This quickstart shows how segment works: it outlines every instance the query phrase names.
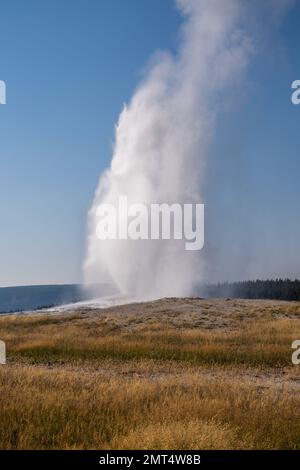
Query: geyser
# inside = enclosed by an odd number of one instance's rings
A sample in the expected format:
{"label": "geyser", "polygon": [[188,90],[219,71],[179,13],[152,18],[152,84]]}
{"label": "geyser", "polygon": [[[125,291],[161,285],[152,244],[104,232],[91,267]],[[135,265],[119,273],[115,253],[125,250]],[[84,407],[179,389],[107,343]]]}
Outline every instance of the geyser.
{"label": "geyser", "polygon": [[114,151],[110,168],[101,176],[89,217],[87,252],[84,269],[86,283],[91,284],[112,282],[122,294],[142,299],[151,297],[174,296],[187,296],[191,294],[194,286],[203,280],[204,262],[199,253],[185,251],[181,240],[99,240],[96,233],[98,221],[97,209],[100,204],[116,204],[120,196],[126,196],[130,203],[152,204],[157,203],[204,203],[201,188],[205,172],[207,150],[215,128],[216,116],[222,108],[224,97],[232,94],[248,62],[252,49],[252,43],[243,26],[244,16],[244,3],[239,0],[178,0],[177,4],[183,18],[178,49],[175,55],[165,52],[157,54],[146,76],[135,92],[131,101],[121,112],[116,130]]}

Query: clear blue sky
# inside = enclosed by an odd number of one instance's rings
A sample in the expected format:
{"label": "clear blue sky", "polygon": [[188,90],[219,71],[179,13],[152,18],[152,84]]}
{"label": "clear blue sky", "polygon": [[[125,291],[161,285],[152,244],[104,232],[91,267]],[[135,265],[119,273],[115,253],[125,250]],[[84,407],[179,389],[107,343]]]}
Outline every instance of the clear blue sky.
{"label": "clear blue sky", "polygon": [[[174,49],[180,19],[171,0],[1,0],[0,57],[0,78],[7,84],[7,104],[0,107],[0,286],[13,285],[80,282],[84,250],[86,217],[100,173],[109,163],[115,123],[124,102],[129,100],[152,53],[158,49]],[[299,232],[300,160],[298,147],[300,118],[300,108],[290,104],[290,83],[300,77],[300,6],[296,6],[252,67],[241,103],[230,121],[219,123],[216,142],[211,150],[209,202],[215,215],[220,214],[210,226],[222,225],[227,242],[239,244],[240,253],[249,258],[243,277],[277,275],[300,276]],[[243,249],[244,231],[246,218],[249,240],[244,241],[248,248]],[[264,255],[254,264],[260,251],[252,246],[259,246]],[[217,157],[222,149],[225,158],[220,162]],[[233,216],[228,224],[228,213]]]}

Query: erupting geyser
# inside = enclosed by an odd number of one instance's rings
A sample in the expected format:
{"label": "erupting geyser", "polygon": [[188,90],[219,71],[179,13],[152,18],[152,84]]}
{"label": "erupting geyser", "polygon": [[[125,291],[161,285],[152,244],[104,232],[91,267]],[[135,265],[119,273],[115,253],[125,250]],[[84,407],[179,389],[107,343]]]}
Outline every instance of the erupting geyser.
{"label": "erupting geyser", "polygon": [[157,54],[143,81],[137,89],[131,101],[122,111],[116,129],[115,145],[110,168],[101,176],[93,204],[90,210],[87,253],[84,270],[86,283],[91,284],[112,282],[122,294],[138,298],[191,295],[194,285],[203,279],[203,261],[199,252],[184,251],[184,243],[180,240],[171,241],[159,240],[120,240],[100,241],[95,233],[98,221],[96,212],[99,205],[104,203],[117,204],[119,196],[126,196],[129,202],[146,204],[159,203],[202,203],[201,185],[205,171],[207,148],[214,131],[216,116],[222,106],[225,94],[233,93],[235,86],[246,66],[252,50],[251,40],[243,27],[244,15],[243,3],[239,0],[178,0],[177,4],[183,17],[179,46],[176,56],[165,52]]}

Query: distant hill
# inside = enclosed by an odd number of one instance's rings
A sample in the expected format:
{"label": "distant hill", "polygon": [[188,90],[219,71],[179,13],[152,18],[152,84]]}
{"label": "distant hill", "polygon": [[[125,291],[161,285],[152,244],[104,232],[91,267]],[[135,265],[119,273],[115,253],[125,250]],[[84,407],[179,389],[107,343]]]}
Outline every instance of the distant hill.
{"label": "distant hill", "polygon": [[0,313],[7,313],[21,311],[33,310],[65,304],[87,299],[87,295],[80,285],[43,285],[39,286],[26,286],[14,287],[0,288]]}
{"label": "distant hill", "polygon": [[[21,311],[29,311],[87,300],[91,298],[89,294],[83,289],[81,285],[67,284],[65,285],[53,285],[27,286],[0,288],[0,313],[11,313]],[[228,283],[222,283],[207,285],[195,290],[195,294],[210,298],[223,298],[260,299],[287,300],[295,300],[300,301],[300,280],[280,279],[273,280],[259,280]],[[108,296],[115,293],[111,286],[105,285],[97,286],[97,292],[99,296]]]}

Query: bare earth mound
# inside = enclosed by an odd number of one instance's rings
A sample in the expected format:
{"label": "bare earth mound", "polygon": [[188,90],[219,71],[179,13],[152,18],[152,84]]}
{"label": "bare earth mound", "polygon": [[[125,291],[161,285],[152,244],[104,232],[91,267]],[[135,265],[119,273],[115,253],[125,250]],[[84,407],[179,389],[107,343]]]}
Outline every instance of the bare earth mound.
{"label": "bare earth mound", "polygon": [[0,367],[1,392],[0,397],[0,446],[4,449],[26,448],[41,449],[120,449],[137,448],[159,449],[300,448],[300,367],[291,364],[291,342],[300,338],[300,302],[182,299],[163,299],[152,302],[127,305],[98,310],[85,309],[57,314],[0,316],[0,339],[5,341],[7,346],[7,365]]}

